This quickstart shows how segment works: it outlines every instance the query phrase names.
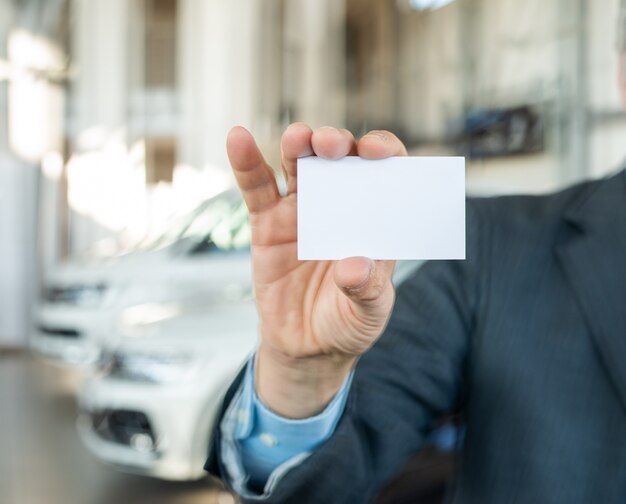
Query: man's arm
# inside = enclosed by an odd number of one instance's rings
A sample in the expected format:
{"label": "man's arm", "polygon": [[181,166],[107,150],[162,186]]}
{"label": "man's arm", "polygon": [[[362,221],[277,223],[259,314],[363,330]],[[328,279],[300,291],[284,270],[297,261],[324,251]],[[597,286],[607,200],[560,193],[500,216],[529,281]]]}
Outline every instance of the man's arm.
{"label": "man's arm", "polygon": [[[306,463],[293,468],[271,496],[274,502],[363,502],[405,456],[419,448],[434,413],[452,408],[456,400],[470,325],[469,268],[463,263],[444,262],[425,266],[413,282],[407,282],[384,338],[368,353],[387,325],[395,298],[391,278],[394,262],[354,258],[337,261],[297,261],[297,190],[296,158],[313,154],[335,160],[351,153],[373,160],[407,152],[397,138],[388,132],[372,132],[356,142],[348,131],[326,128],[313,132],[302,124],[290,127],[282,137],[283,169],[287,176],[287,195],[280,196],[272,173],[248,132],[239,128],[232,131],[227,144],[235,175],[252,216],[252,254],[256,296],[261,322],[261,341],[258,354],[257,384],[259,396],[273,411],[287,418],[304,418],[320,413],[336,393],[358,357],[365,353],[357,370],[345,413],[332,439],[317,450]],[[364,204],[377,204],[370,195],[364,195]],[[219,436],[214,447],[222,445]]]}

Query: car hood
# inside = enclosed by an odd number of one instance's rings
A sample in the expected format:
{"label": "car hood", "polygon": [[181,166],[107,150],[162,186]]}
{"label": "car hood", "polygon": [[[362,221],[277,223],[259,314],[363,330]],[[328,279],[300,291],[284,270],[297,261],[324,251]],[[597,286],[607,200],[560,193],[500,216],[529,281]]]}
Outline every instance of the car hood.
{"label": "car hood", "polygon": [[60,286],[71,285],[87,285],[103,283],[115,283],[131,278],[136,278],[141,271],[148,271],[161,264],[169,258],[169,251],[165,249],[153,251],[143,251],[130,253],[123,256],[105,259],[71,260],[62,263],[49,274],[47,280],[47,284]]}
{"label": "car hood", "polygon": [[[252,348],[257,340],[258,318],[254,302],[252,299],[235,303],[215,303],[204,306],[200,305],[196,306],[169,304],[143,305],[143,309],[153,313],[153,319],[146,318],[142,323],[140,315],[135,320],[126,313],[120,325],[120,337],[115,345],[116,349],[126,351],[154,351],[175,349],[192,352],[210,352],[217,348],[221,349],[232,344],[238,347]],[[135,311],[135,317],[140,307],[135,307],[129,310],[131,314]]]}

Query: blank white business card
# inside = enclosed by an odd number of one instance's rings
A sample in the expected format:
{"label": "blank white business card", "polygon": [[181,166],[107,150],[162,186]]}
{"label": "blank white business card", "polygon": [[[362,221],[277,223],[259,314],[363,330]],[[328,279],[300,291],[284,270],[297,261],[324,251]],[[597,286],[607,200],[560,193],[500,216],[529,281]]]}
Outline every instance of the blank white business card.
{"label": "blank white business card", "polygon": [[413,260],[418,259],[465,259],[465,162],[463,157],[397,157],[380,160],[367,160],[357,157],[346,157],[340,160],[330,161],[315,156],[298,159],[298,258],[302,260],[334,260],[355,256],[363,256],[375,259]]}

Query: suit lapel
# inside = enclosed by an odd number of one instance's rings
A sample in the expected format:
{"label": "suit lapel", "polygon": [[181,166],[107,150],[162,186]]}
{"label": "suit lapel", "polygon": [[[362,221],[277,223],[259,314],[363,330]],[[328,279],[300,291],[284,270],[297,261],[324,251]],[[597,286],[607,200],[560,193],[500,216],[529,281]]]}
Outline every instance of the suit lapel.
{"label": "suit lapel", "polygon": [[620,172],[617,176],[602,181],[592,186],[592,190],[581,196],[567,212],[565,218],[568,231],[568,239],[557,247],[557,253],[572,288],[583,312],[603,365],[626,411],[626,184],[624,173]]}

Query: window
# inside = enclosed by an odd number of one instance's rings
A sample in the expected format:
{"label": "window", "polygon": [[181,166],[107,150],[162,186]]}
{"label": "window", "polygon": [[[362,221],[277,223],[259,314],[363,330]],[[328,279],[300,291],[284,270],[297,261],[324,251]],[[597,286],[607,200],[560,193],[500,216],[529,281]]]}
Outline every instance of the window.
{"label": "window", "polygon": [[176,72],[177,0],[145,0],[145,88],[174,88],[176,84]]}
{"label": "window", "polygon": [[174,138],[149,138],[145,140],[145,158],[146,184],[156,184],[160,182],[172,183],[174,169],[176,162],[176,143]]}

